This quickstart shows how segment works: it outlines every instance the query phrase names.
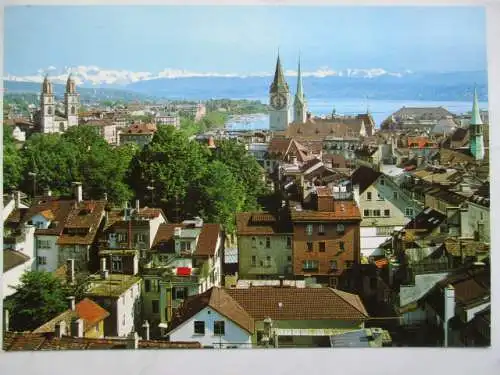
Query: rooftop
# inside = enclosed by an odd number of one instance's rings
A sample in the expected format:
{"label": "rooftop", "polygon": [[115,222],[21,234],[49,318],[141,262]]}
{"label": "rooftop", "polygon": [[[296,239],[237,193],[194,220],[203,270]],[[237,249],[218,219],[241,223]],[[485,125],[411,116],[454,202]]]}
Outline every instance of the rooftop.
{"label": "rooftop", "polygon": [[87,296],[108,297],[114,297],[118,298],[135,284],[140,282],[142,278],[134,276],[121,274],[114,274],[110,273],[108,276],[108,279],[104,279],[99,275],[95,275],[91,276],[90,281],[90,286],[86,293]]}

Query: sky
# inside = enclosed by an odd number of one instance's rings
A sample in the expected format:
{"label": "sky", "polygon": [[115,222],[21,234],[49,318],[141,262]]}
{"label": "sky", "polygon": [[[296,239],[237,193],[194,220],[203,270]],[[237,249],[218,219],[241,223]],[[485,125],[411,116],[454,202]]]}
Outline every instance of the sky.
{"label": "sky", "polygon": [[57,69],[76,66],[96,66],[103,69],[124,70],[138,72],[157,72],[167,69],[207,72],[244,74],[273,71],[278,48],[285,69],[295,69],[299,52],[303,70],[312,71],[324,68],[339,70],[352,68],[365,69],[380,68],[390,71],[461,71],[486,69],[486,45],[485,12],[482,7],[417,7],[290,6],[28,6],[5,7],[4,20],[4,73],[16,75],[28,75],[51,66]]}

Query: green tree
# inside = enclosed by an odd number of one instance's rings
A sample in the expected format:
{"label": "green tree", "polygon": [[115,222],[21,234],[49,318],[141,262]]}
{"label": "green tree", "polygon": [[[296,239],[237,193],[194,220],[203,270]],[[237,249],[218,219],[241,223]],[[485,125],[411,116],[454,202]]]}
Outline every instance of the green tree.
{"label": "green tree", "polygon": [[13,188],[17,188],[21,182],[24,165],[20,152],[17,147],[16,142],[12,134],[13,130],[11,126],[4,126],[3,129],[3,187],[4,191],[9,191]]}
{"label": "green tree", "polygon": [[243,144],[240,143],[235,140],[223,140],[217,143],[217,148],[214,154],[213,158],[225,164],[236,178],[243,186],[245,194],[245,199],[244,210],[253,210],[258,208],[258,198],[268,193],[266,186],[263,180],[263,170],[253,156],[249,155]]}
{"label": "green tree", "polygon": [[23,274],[21,278],[21,284],[15,288],[16,293],[6,299],[6,306],[10,311],[10,322],[12,330],[23,331],[29,331],[38,327],[56,316],[67,309],[68,304],[66,300],[67,296],[65,289],[61,281],[51,273],[32,271]]}
{"label": "green tree", "polygon": [[242,211],[245,203],[245,193],[244,188],[228,167],[220,161],[213,161],[207,168],[204,175],[200,181],[199,191],[197,195],[193,196],[191,202],[196,202],[199,206],[199,212],[203,219],[212,223],[219,223],[223,225],[227,232],[233,232],[235,229],[235,213]]}
{"label": "green tree", "polygon": [[208,150],[195,141],[190,141],[184,133],[178,131],[172,127],[160,127],[151,142],[142,149],[133,159],[129,181],[135,192],[137,197],[143,197],[147,195],[147,186],[152,184],[154,188],[155,203],[167,209],[167,214],[171,220],[176,220],[179,213],[183,211],[188,214],[184,208],[188,191],[191,186],[195,186],[202,177],[207,166]]}

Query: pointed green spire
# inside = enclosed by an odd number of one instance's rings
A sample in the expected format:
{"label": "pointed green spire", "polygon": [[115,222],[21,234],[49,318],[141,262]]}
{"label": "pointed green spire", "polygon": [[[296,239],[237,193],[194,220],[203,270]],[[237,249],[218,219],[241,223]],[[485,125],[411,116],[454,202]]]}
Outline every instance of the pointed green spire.
{"label": "pointed green spire", "polygon": [[299,55],[298,66],[297,86],[296,97],[296,99],[303,103],[304,101],[303,86],[301,73],[300,62],[300,57]]}
{"label": "pointed green spire", "polygon": [[288,85],[285,79],[283,71],[281,65],[279,54],[279,51],[278,54],[274,79],[270,87],[270,92],[283,91],[289,91]]}
{"label": "pointed green spire", "polygon": [[470,125],[481,125],[483,124],[481,119],[477,95],[477,90],[475,86],[474,91],[474,96],[473,103],[472,116],[471,120]]}

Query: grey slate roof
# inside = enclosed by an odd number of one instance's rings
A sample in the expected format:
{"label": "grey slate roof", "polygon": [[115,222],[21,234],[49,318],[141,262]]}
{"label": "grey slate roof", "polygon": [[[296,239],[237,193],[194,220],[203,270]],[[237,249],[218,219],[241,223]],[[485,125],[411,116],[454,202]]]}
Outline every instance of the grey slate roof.
{"label": "grey slate roof", "polygon": [[399,307],[401,308],[406,306],[419,300],[423,297],[440,281],[446,278],[448,274],[447,272],[442,272],[444,273],[426,274],[415,275],[415,284],[410,286],[400,286],[399,302],[400,300]]}

